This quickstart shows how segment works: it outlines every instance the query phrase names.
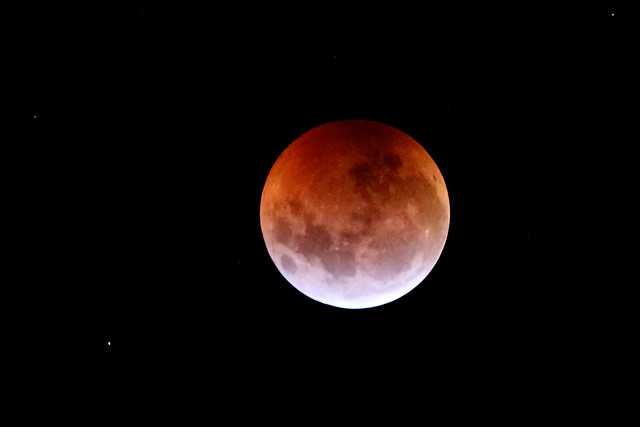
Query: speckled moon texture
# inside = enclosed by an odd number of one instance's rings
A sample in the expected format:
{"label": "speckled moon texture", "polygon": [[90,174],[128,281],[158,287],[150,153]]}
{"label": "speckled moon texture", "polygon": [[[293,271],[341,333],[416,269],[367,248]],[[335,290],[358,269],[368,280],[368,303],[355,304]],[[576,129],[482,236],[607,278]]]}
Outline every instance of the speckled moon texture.
{"label": "speckled moon texture", "polygon": [[437,165],[421,145],[402,131],[378,122],[366,120],[343,120],[327,123],[312,129],[295,140],[279,157],[270,171],[263,190],[260,209],[261,228],[267,249],[278,270],[297,290],[317,301],[341,308],[367,308],[382,305],[402,297],[421,283],[433,268],[443,249],[449,228],[450,212],[447,189]]}

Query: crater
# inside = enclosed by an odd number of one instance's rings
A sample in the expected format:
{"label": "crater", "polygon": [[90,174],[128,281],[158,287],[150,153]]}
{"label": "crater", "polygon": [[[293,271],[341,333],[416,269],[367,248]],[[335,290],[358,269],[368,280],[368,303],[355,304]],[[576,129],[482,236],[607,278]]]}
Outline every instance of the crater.
{"label": "crater", "polygon": [[321,258],[329,249],[332,244],[332,240],[330,234],[324,226],[311,225],[306,227],[305,233],[302,235],[297,235],[295,239],[297,244],[297,251],[303,254],[308,259],[315,257]]}
{"label": "crater", "polygon": [[342,244],[355,246],[355,245],[359,244],[368,233],[368,230],[364,230],[360,232],[344,231],[340,232],[340,243]]}
{"label": "crater", "polygon": [[302,204],[299,199],[294,198],[288,200],[288,205],[290,210],[293,215],[298,216],[302,214],[303,208]]}
{"label": "crater", "polygon": [[417,252],[424,244],[424,239],[418,238],[414,235],[414,230],[408,230],[404,232],[375,237],[369,244],[369,247],[376,250],[378,254],[376,258],[375,267],[376,276],[381,279],[391,279],[395,277],[399,274],[407,271],[411,268],[414,256]]}
{"label": "crater", "polygon": [[367,161],[359,162],[349,170],[349,174],[355,182],[356,191],[365,199],[370,199],[377,195],[385,196],[391,192],[390,188],[392,183],[398,181],[397,171],[403,164],[402,158],[394,153],[386,153],[374,152]]}
{"label": "crater", "polygon": [[330,251],[322,256],[321,261],[325,269],[335,277],[346,276],[355,276],[357,267],[355,257],[352,252],[339,249]]}
{"label": "crater", "polygon": [[351,220],[366,229],[370,228],[375,221],[379,220],[382,216],[380,210],[373,207],[367,207],[354,211],[351,215]]}
{"label": "crater", "polygon": [[382,159],[382,163],[392,172],[396,172],[403,164],[403,162],[400,156],[394,153],[388,153],[384,155]]}
{"label": "crater", "polygon": [[276,241],[288,247],[293,237],[293,232],[288,222],[284,219],[280,217],[276,217],[274,221],[274,228],[273,233]]}
{"label": "crater", "polygon": [[293,260],[292,258],[287,255],[283,255],[281,258],[281,263],[284,270],[293,274],[295,274],[296,273],[298,268],[296,264]]}
{"label": "crater", "polygon": [[[294,234],[292,237],[292,244],[294,250],[304,256],[307,261],[311,261],[315,259],[319,260],[324,269],[336,278],[347,276],[355,276],[357,267],[356,258],[354,254],[351,250],[343,248],[334,248],[334,241],[326,227],[318,225],[308,225],[304,234]],[[292,273],[296,271],[297,267],[291,258],[287,256],[283,256],[281,260],[283,268]],[[350,240],[351,244],[357,242],[363,237],[357,234],[341,234],[340,239]]]}

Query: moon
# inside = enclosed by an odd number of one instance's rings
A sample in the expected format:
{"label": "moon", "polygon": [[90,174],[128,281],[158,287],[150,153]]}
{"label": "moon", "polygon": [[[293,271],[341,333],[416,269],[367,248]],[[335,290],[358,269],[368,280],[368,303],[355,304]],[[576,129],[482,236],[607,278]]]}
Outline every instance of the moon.
{"label": "moon", "polygon": [[260,224],[267,250],[276,267],[288,282],[305,295],[319,302],[337,307],[354,309],[380,306],[402,297],[423,281],[433,268],[442,253],[449,229],[450,209],[447,189],[441,171],[422,145],[405,133],[391,126],[375,121],[355,119],[329,122],[307,131],[287,147],[278,158],[269,173],[262,194],[260,209]]}

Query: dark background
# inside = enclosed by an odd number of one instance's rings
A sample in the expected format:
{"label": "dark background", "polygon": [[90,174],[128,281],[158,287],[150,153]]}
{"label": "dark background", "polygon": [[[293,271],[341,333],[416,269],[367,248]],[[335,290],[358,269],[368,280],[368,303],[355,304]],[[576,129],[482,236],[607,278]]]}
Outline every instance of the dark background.
{"label": "dark background", "polygon": [[[630,217],[631,109],[631,80],[637,12],[610,2],[573,8],[550,5],[501,7],[458,3],[409,7],[397,2],[376,6],[318,2],[306,6],[123,1],[25,3],[10,17],[16,27],[8,39],[9,92],[16,94],[19,130],[7,145],[6,167],[15,220],[9,226],[18,237],[8,261],[18,268],[6,300],[9,332],[18,339],[13,349],[51,401],[71,388],[91,420],[129,409],[138,415],[217,416],[228,413],[261,419],[291,417],[303,408],[304,419],[402,415],[461,420],[508,417],[527,419],[558,411],[583,414],[608,411],[604,404],[625,387],[631,280],[621,272],[631,257],[622,251],[633,232],[625,220]],[[343,310],[315,302],[288,285],[269,258],[260,232],[259,209],[262,187],[277,156],[298,136],[325,121],[365,117],[395,126],[418,140],[436,161],[447,183],[451,204],[451,228],[442,256],[423,284],[394,303],[367,310]]]}

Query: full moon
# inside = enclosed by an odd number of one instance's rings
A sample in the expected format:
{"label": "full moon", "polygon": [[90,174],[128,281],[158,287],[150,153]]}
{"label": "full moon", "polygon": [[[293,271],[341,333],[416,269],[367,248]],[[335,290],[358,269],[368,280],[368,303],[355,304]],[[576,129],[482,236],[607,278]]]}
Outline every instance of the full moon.
{"label": "full moon", "polygon": [[278,158],[269,173],[262,194],[260,209],[261,227],[267,250],[278,270],[290,284],[307,296],[322,303],[343,308],[369,308],[389,303],[408,293],[426,278],[442,253],[449,227],[450,215],[448,192],[441,171],[422,145],[405,133],[391,126],[370,120],[342,120],[327,123],[311,129],[296,139]]}

